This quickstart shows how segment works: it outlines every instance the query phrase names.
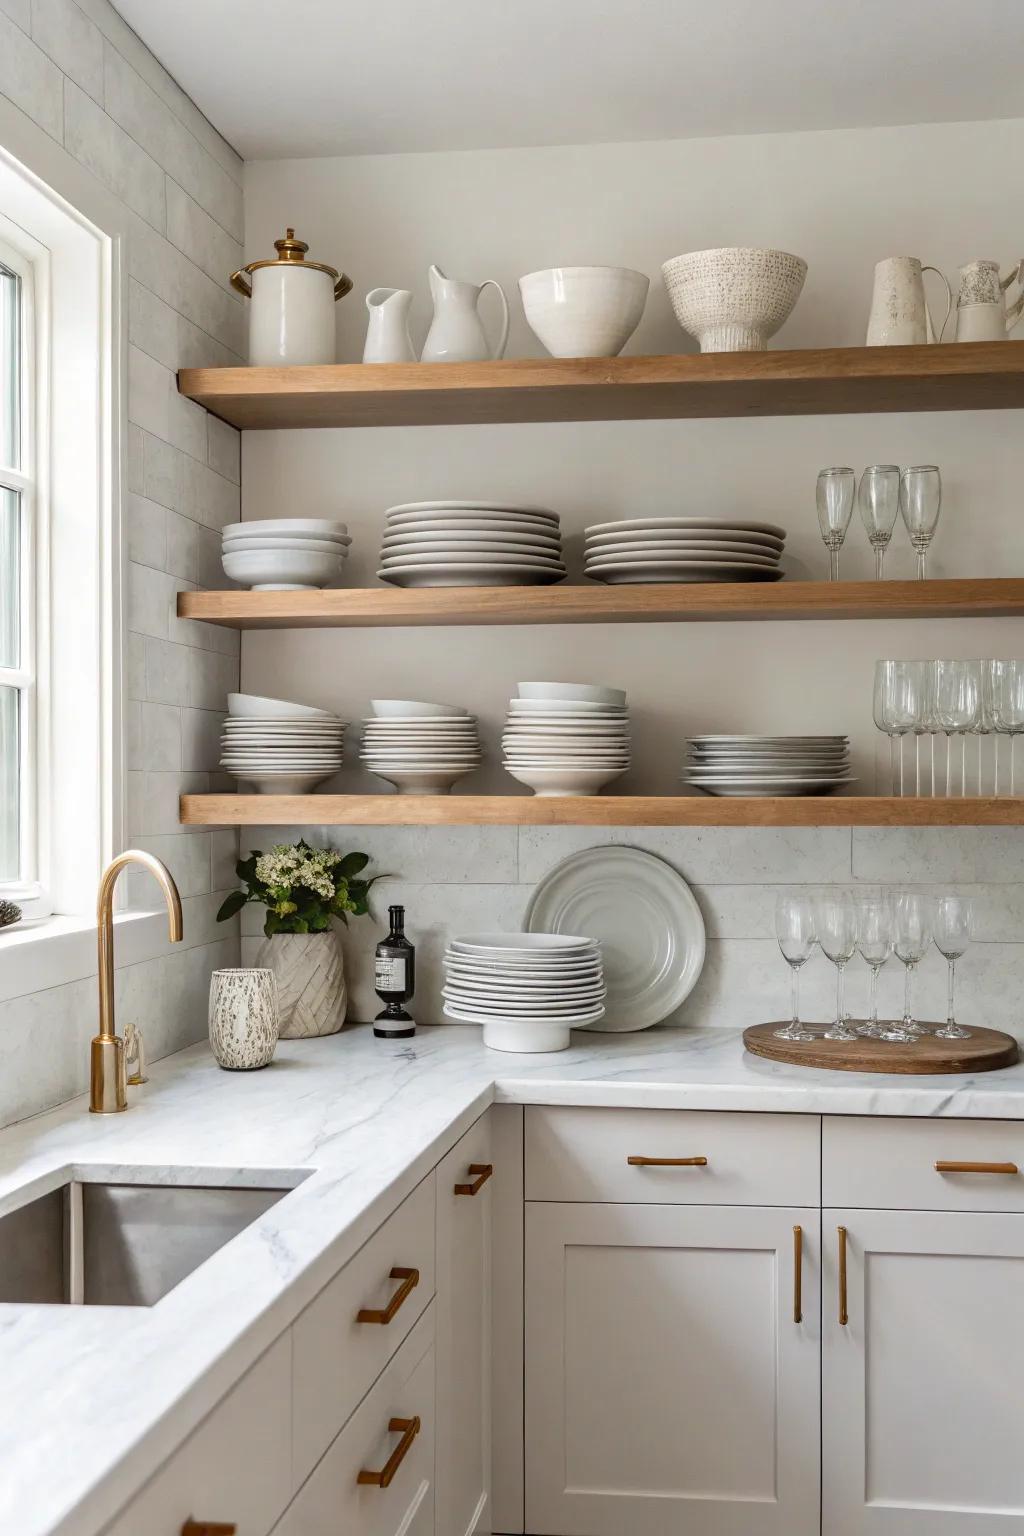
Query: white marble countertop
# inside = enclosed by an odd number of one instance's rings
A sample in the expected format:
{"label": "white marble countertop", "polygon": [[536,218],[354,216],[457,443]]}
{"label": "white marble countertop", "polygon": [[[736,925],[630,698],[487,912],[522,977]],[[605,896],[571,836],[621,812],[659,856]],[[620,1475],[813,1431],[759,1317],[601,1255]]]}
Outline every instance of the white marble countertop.
{"label": "white marble countertop", "polygon": [[27,1185],[40,1193],[75,1175],[163,1183],[267,1183],[266,1170],[314,1170],[300,1185],[151,1309],[0,1306],[0,1531],[5,1536],[94,1536],[492,1101],[909,1116],[1024,1118],[1024,1065],[974,1077],[901,1078],[804,1071],[749,1057],[734,1030],[655,1030],[635,1035],[576,1035],[571,1050],[547,1056],[508,1056],[483,1049],[478,1031],[462,1025],[423,1029],[413,1042],[381,1042],[362,1027],[325,1040],[281,1043],[273,1067],[257,1074],[221,1073],[203,1045],[157,1064],[145,1089],[132,1091],[129,1114],[90,1118],[83,1098],[0,1134],[0,1213],[24,1202]]}

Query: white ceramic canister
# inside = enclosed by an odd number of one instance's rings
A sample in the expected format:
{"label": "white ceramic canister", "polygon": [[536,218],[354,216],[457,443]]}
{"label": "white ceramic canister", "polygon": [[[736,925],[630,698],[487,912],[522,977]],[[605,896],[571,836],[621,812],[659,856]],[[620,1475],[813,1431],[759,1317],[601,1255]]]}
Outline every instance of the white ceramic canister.
{"label": "white ceramic canister", "polygon": [[277,257],[255,261],[230,275],[231,285],[250,301],[249,334],[249,365],[256,366],[330,364],[336,359],[334,303],[352,289],[352,280],[328,265],[304,259],[309,245],[295,238],[295,230],[288,228],[285,238],[274,242]]}

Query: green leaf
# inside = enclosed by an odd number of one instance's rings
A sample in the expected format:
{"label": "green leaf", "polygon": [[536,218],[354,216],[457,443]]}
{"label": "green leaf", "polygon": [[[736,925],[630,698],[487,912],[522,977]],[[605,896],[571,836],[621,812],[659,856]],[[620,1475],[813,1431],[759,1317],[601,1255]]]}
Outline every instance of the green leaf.
{"label": "green leaf", "polygon": [[266,917],[264,927],[264,935],[270,938],[280,931],[281,924],[281,920],[276,912],[272,911],[268,911]]}
{"label": "green leaf", "polygon": [[343,878],[348,879],[360,873],[369,863],[369,856],[360,852],[354,852],[345,856],[337,867],[337,874]]}
{"label": "green leaf", "polygon": [[217,914],[217,921],[225,921],[235,916],[247,902],[248,898],[246,892],[239,890],[232,892],[226,897]]}

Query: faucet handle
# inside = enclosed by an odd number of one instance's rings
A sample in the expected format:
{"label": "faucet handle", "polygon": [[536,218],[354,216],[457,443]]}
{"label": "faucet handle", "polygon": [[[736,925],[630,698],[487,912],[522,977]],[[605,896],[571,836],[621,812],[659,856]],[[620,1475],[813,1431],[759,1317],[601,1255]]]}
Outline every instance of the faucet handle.
{"label": "faucet handle", "polygon": [[[124,1046],[126,1070],[128,1071],[127,1082],[128,1086],[138,1086],[147,1082],[144,1041],[142,1033],[138,1026],[131,1022],[127,1022],[124,1029]],[[133,1061],[136,1066],[131,1070]]]}

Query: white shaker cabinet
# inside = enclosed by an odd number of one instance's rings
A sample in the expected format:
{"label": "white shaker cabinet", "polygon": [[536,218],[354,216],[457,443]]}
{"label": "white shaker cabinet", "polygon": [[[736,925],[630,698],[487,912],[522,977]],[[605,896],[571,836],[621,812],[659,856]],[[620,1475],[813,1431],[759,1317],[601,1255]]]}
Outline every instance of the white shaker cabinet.
{"label": "white shaker cabinet", "polygon": [[482,1116],[436,1168],[437,1395],[436,1400],[436,1536],[473,1536],[490,1531],[490,1467],[492,1175],[500,1177],[492,1162],[492,1128],[489,1114]]}
{"label": "white shaker cabinet", "polygon": [[[829,1536],[998,1536],[1024,1527],[1024,1215],[827,1208],[823,1222],[823,1470],[824,1532]],[[839,1228],[845,1228],[845,1322],[841,1321],[842,1254]]]}

